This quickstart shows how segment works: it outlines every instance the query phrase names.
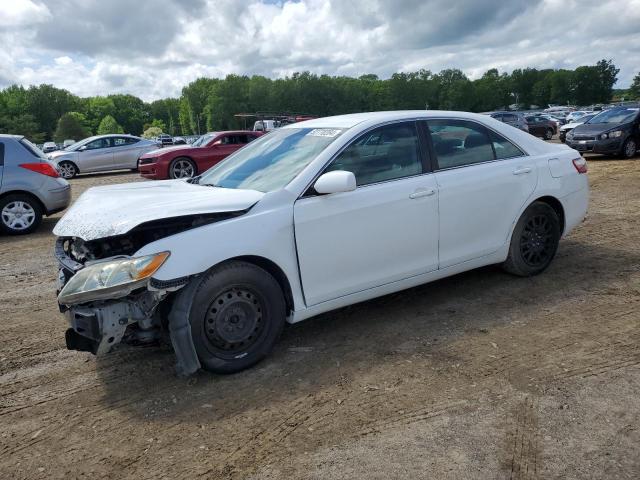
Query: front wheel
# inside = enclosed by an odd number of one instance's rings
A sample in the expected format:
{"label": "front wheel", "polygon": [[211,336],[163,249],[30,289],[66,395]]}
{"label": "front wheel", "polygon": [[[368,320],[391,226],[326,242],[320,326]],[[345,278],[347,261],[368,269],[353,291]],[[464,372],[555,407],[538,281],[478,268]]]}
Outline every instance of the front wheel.
{"label": "front wheel", "polygon": [[515,275],[526,277],[536,275],[542,272],[549,266],[557,251],[561,234],[561,225],[557,214],[553,208],[544,202],[533,202],[523,213],[516,225],[512,237],[507,260],[503,264],[504,270]]}
{"label": "front wheel", "polygon": [[0,199],[0,230],[8,234],[13,235],[27,234],[33,232],[41,222],[42,218],[42,209],[39,203],[32,197],[22,194],[12,194]]}
{"label": "front wheel", "polygon": [[73,163],[68,161],[63,161],[58,164],[58,170],[61,176],[65,179],[69,179],[74,178],[78,174],[78,170],[77,166]]}
{"label": "front wheel", "polygon": [[626,140],[624,144],[621,152],[621,156],[626,159],[630,159],[634,157],[637,150],[637,145],[634,139],[630,138]]}
{"label": "front wheel", "polygon": [[183,157],[179,157],[172,161],[169,167],[169,174],[170,178],[174,179],[183,178],[190,178],[196,175],[197,171],[196,166],[194,162],[188,158]]}
{"label": "front wheel", "polygon": [[547,140],[551,140],[552,138],[554,133],[552,129],[547,129],[545,132],[544,139]]}
{"label": "front wheel", "polygon": [[286,315],[286,307],[283,293],[278,283],[271,274],[255,265],[239,261],[232,261],[214,268],[206,275],[193,293],[187,288],[180,294],[192,296],[189,320],[193,342],[202,367],[209,371],[217,373],[234,373],[250,367],[261,360],[271,352],[283,329]]}

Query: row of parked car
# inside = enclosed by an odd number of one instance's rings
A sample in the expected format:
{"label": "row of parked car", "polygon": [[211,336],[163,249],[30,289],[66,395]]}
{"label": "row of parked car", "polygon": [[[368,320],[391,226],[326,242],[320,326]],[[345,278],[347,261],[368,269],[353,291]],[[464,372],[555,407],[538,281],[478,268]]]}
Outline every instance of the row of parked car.
{"label": "row of parked car", "polygon": [[[70,200],[70,187],[66,181],[79,174],[124,169],[139,171],[143,177],[155,180],[189,178],[197,176],[247,144],[264,134],[261,130],[243,131],[208,132],[192,143],[163,146],[163,142],[122,134],[95,136],[74,143],[63,149],[46,154],[22,136],[0,135],[0,231],[14,234],[27,233],[36,229],[43,215],[50,215],[66,208]],[[517,112],[492,112],[489,116],[537,136],[548,139],[559,132],[561,140],[576,151],[618,155],[628,159],[635,155],[640,144],[640,108],[636,106],[613,107],[600,112],[573,112],[565,118],[572,121],[561,126],[544,113],[527,115]]]}
{"label": "row of parked car", "polygon": [[505,111],[488,113],[491,117],[547,140],[551,140],[558,133],[561,141],[578,151],[621,156],[625,158],[632,158],[636,153],[640,144],[640,106],[634,104],[628,106],[616,106],[605,110],[595,111],[584,110],[569,112],[565,115],[546,113],[529,113]]}

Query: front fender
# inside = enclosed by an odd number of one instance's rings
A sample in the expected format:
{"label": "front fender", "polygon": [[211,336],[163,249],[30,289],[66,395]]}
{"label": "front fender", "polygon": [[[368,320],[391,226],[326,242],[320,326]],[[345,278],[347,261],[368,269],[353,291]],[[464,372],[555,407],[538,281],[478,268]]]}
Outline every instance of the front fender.
{"label": "front fender", "polygon": [[265,258],[278,265],[287,277],[291,288],[295,309],[303,308],[304,304],[298,271],[293,222],[293,206],[294,198],[287,192],[283,190],[274,195],[286,201],[271,201],[266,197],[245,215],[216,223],[206,225],[158,240],[143,247],[134,256],[141,256],[162,251],[170,251],[171,255],[163,265],[154,275],[155,279],[163,281],[199,274],[224,261],[241,256],[256,256]]}

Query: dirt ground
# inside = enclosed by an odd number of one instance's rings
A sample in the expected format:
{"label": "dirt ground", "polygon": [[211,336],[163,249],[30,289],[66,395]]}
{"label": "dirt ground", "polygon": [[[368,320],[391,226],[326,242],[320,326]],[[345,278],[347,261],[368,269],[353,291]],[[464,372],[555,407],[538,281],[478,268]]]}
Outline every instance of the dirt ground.
{"label": "dirt ground", "polygon": [[[546,274],[530,279],[513,278],[492,266],[337,311],[287,328],[273,356],[251,370],[230,377],[201,373],[190,379],[178,379],[173,372],[174,354],[167,348],[125,349],[98,360],[90,354],[67,351],[64,345],[65,322],[56,309],[52,229],[57,218],[46,219],[37,234],[20,238],[0,237],[0,479],[74,478],[228,478],[275,479],[392,478],[609,479],[640,478],[640,159],[634,161],[590,160],[592,196],[588,220],[563,241],[556,259]],[[72,180],[75,195],[92,185],[136,180],[136,174],[110,174]]]}

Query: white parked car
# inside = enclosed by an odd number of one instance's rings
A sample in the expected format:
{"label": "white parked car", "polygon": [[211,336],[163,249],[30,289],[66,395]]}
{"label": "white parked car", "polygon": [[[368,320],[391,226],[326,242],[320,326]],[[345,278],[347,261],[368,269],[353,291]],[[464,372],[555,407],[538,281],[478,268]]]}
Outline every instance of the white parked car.
{"label": "white parked car", "polygon": [[58,145],[54,142],[45,142],[43,145],[42,150],[45,154],[48,153],[58,150]]}
{"label": "white parked car", "polygon": [[60,264],[58,300],[71,325],[66,335],[68,348],[103,354],[119,343],[146,343],[168,332],[176,354],[178,372],[187,375],[202,367],[213,372],[233,372],[249,367],[268,354],[286,323],[294,323],[328,311],[490,264],[502,264],[507,271],[520,276],[536,275],[546,269],[554,257],[561,237],[569,233],[585,217],[589,193],[585,159],[565,145],[548,143],[485,115],[438,111],[405,111],[355,114],[317,119],[285,126],[259,138],[199,176],[189,180],[173,180],[94,187],[83,194],[56,225],[56,255]]}
{"label": "white parked car", "polygon": [[580,110],[569,113],[566,117],[567,122],[574,122],[586,115],[594,113],[591,111],[585,111]]}
{"label": "white parked car", "polygon": [[68,179],[75,177],[78,173],[85,173],[124,169],[136,170],[138,166],[138,160],[141,155],[147,152],[158,148],[160,143],[131,135],[117,134],[90,137],[75,143],[63,149],[50,154],[49,158],[55,162],[62,177]]}

